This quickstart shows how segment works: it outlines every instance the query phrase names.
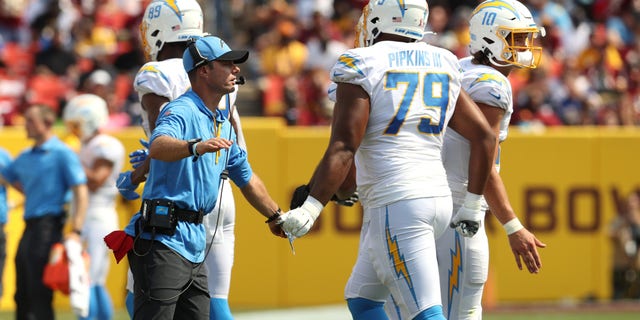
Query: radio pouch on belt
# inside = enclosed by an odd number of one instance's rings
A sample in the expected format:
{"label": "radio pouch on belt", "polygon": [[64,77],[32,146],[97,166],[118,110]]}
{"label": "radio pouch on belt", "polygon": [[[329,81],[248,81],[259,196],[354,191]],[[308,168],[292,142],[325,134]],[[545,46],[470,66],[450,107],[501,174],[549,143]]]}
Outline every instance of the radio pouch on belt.
{"label": "radio pouch on belt", "polygon": [[171,235],[175,233],[177,222],[175,215],[174,204],[172,201],[161,199],[144,199],[142,203],[141,213],[142,217],[142,227],[144,232],[154,232],[162,234]]}

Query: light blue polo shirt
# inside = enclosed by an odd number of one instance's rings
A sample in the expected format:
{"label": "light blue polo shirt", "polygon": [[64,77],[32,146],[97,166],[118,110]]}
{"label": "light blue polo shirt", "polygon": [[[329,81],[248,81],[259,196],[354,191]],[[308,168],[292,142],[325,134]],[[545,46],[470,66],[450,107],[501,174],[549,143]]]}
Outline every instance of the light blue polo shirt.
{"label": "light blue polo shirt", "polygon": [[87,180],[84,170],[76,153],[56,137],[52,137],[42,145],[24,150],[15,160],[2,170],[2,174],[6,180],[12,184],[17,181],[21,184],[25,198],[24,213],[24,220],[41,217],[47,215],[60,215],[63,211],[63,206],[72,187],[82,184],[86,184]]}
{"label": "light blue polo shirt", "polygon": [[[173,162],[168,162],[152,159],[149,173],[142,196],[143,199],[164,199],[173,201],[179,208],[194,211],[202,210],[206,214],[212,211],[216,203],[220,181],[220,176],[226,165],[229,172],[229,177],[240,189],[248,183],[252,175],[252,171],[247,159],[247,153],[236,144],[236,136],[227,117],[220,112],[214,113],[207,109],[201,99],[191,89],[164,107],[156,122],[156,126],[151,137],[151,143],[159,136],[168,136],[182,140],[187,140],[200,138],[204,141],[217,136],[235,141],[230,149],[220,151],[218,155],[214,153],[206,153],[194,162],[192,156]],[[175,234],[171,236],[156,234],[154,238],[173,250],[191,262],[198,263],[205,259],[205,225],[182,222],[178,222]],[[140,216],[140,212],[133,216],[125,230],[128,235],[136,236],[136,222]],[[151,233],[142,233],[141,238],[151,239]]]}
{"label": "light blue polo shirt", "polygon": [[[0,224],[5,224],[7,221],[8,210],[7,199],[7,191],[5,185],[0,185]],[[0,149],[0,172],[5,167],[11,162],[11,158],[8,152],[4,149]]]}

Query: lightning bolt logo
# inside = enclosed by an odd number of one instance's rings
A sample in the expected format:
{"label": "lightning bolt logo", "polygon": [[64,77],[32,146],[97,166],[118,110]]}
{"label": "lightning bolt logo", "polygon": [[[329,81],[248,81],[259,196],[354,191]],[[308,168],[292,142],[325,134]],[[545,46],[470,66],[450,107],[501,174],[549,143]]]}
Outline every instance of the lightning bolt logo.
{"label": "lightning bolt logo", "polygon": [[181,22],[182,20],[182,16],[181,11],[178,7],[176,3],[176,0],[166,0],[165,3],[176,15]]}
{"label": "lightning bolt logo", "polygon": [[358,59],[348,54],[344,54],[339,57],[338,62],[343,65],[355,71],[359,74],[364,76],[364,74],[356,64],[360,61]]}
{"label": "lightning bolt logo", "polygon": [[406,5],[404,0],[397,0],[397,3],[399,7],[402,17],[404,17],[406,9]]}
{"label": "lightning bolt logo", "polygon": [[489,74],[485,73],[478,77],[471,83],[470,87],[472,87],[481,82],[493,82],[501,85],[505,85],[506,84],[503,78],[493,74]]}
{"label": "lightning bolt logo", "polygon": [[414,289],[412,281],[404,257],[400,252],[397,240],[397,236],[392,236],[389,225],[389,221],[388,208],[387,210],[386,216],[385,231],[386,239],[388,250],[389,257],[393,264],[394,269],[396,276],[401,277],[405,280],[410,290],[417,305],[417,300]]}
{"label": "lightning bolt logo", "polygon": [[156,73],[160,73],[162,72],[158,69],[157,69],[155,65],[151,65],[150,64],[143,66],[139,71],[139,73],[147,72]]}
{"label": "lightning bolt logo", "polygon": [[156,67],[156,65],[152,64],[146,64],[138,71],[138,75],[148,72],[151,73],[158,73],[164,80],[168,82],[169,80],[165,74]]}
{"label": "lightning bolt logo", "polygon": [[488,8],[494,8],[505,9],[511,11],[516,17],[520,17],[516,9],[510,4],[506,2],[499,0],[495,0],[497,1],[491,1],[478,5],[471,15],[472,16],[474,15],[483,9]]}
{"label": "lightning bolt logo", "polygon": [[454,290],[459,293],[460,275],[462,271],[462,266],[461,247],[459,234],[455,231],[455,239],[454,250],[450,250],[451,256],[451,268],[449,271],[448,301],[447,318],[450,318],[451,308],[453,298]]}

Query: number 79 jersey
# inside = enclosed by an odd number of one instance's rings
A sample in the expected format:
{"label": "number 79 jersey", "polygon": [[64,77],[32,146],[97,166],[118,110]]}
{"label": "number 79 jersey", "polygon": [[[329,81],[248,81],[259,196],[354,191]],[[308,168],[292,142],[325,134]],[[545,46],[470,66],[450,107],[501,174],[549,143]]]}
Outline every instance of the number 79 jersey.
{"label": "number 79 jersey", "polygon": [[337,83],[348,83],[360,86],[369,94],[371,104],[369,119],[364,138],[355,156],[357,172],[356,179],[363,206],[368,207],[380,207],[399,200],[450,195],[441,155],[444,134],[455,107],[461,88],[461,73],[458,59],[449,51],[420,42],[408,43],[389,41],[381,41],[369,47],[351,49],[341,55],[331,71],[331,80]]}

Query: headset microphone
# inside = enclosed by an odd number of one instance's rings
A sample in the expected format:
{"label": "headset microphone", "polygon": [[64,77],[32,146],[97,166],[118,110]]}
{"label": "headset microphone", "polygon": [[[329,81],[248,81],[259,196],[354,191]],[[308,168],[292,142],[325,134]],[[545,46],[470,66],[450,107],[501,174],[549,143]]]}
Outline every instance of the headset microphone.
{"label": "headset microphone", "polygon": [[235,80],[235,84],[240,85],[244,85],[245,83],[246,82],[244,77],[242,76],[240,76]]}

